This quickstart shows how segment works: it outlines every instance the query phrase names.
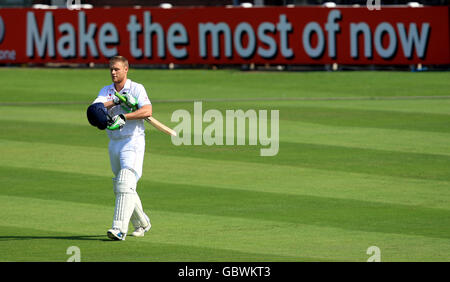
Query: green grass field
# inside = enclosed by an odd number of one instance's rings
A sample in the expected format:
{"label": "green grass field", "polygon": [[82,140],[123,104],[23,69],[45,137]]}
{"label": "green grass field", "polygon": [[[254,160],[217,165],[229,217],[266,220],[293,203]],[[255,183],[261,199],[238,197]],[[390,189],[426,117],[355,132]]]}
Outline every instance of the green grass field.
{"label": "green grass field", "polygon": [[364,72],[259,72],[188,70],[130,70],[129,77],[145,85],[153,104],[154,117],[173,127],[171,116],[176,109],[193,110],[193,100],[203,100],[203,110],[217,109],[224,113],[228,109],[263,109],[280,111],[280,152],[274,157],[259,157],[260,146],[174,146],[169,137],[147,125],[147,143],[143,176],[137,187],[145,209],[152,219],[152,230],[143,238],[128,237],[124,242],[111,241],[105,236],[112,223],[114,203],[106,133],[88,125],[85,110],[103,85],[111,84],[107,69],[48,69],[0,68],[2,90],[0,144],[0,261],[66,261],[70,256],[65,251],[72,245],[81,250],[81,261],[366,261],[370,256],[366,252],[371,245],[380,248],[382,261],[450,261],[450,73]]}

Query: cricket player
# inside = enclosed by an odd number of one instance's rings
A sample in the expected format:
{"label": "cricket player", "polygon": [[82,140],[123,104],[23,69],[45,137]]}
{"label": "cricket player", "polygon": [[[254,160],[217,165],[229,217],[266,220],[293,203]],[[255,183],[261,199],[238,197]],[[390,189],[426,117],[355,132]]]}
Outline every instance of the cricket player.
{"label": "cricket player", "polygon": [[[142,175],[145,146],[144,119],[152,115],[152,106],[144,86],[127,78],[129,66],[127,59],[121,56],[116,56],[110,59],[110,73],[113,83],[101,89],[96,99],[88,109],[88,116],[90,123],[102,129],[106,126],[109,142],[109,153],[111,168],[114,174],[113,185],[115,196],[115,207],[112,226],[106,233],[109,238],[115,240],[125,240],[130,220],[135,230],[132,232],[132,236],[142,237],[151,227],[150,218],[144,213],[141,201],[136,190],[137,184]],[[115,95],[116,91],[126,98],[126,102],[122,102]],[[107,122],[103,127],[99,126],[99,120],[107,120]],[[97,121],[91,122],[92,118]]]}

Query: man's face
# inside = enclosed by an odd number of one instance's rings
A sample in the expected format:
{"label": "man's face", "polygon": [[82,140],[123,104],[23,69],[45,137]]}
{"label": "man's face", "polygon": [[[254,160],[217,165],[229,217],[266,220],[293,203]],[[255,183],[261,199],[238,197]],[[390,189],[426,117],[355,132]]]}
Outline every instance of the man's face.
{"label": "man's face", "polygon": [[110,70],[112,81],[115,83],[120,83],[125,80],[127,76],[128,68],[121,62],[114,62],[114,63],[110,65]]}

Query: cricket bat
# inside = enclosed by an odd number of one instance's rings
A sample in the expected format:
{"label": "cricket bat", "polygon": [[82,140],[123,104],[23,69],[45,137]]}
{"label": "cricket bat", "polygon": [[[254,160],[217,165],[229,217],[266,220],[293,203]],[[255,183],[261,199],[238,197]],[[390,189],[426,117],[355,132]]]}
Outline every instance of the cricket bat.
{"label": "cricket bat", "polygon": [[[172,129],[168,127],[162,123],[152,116],[145,118],[145,122],[146,121],[152,125],[157,129],[162,132],[172,136],[177,136],[176,132]],[[115,96],[117,96],[122,102],[126,103],[126,98],[119,93],[117,92],[115,92]]]}
{"label": "cricket bat", "polygon": [[160,122],[152,116],[149,117],[144,119],[152,125],[157,129],[163,132],[172,136],[177,136],[177,133],[172,129]]}

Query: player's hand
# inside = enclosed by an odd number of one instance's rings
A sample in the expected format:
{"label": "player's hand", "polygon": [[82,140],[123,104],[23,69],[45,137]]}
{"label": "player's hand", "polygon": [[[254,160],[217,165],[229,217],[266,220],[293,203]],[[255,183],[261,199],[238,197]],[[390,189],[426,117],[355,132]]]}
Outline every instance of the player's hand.
{"label": "player's hand", "polygon": [[118,105],[122,102],[121,101],[118,97],[114,95],[113,97],[113,101],[114,105]]}
{"label": "player's hand", "polygon": [[122,114],[121,114],[113,117],[110,123],[107,127],[107,129],[112,130],[117,130],[123,128],[126,122],[126,117]]}
{"label": "player's hand", "polygon": [[121,94],[125,97],[126,101],[124,103],[126,104],[121,107],[127,112],[132,112],[136,110],[137,110],[138,106],[137,100],[132,95],[128,93],[123,93],[125,94]]}

